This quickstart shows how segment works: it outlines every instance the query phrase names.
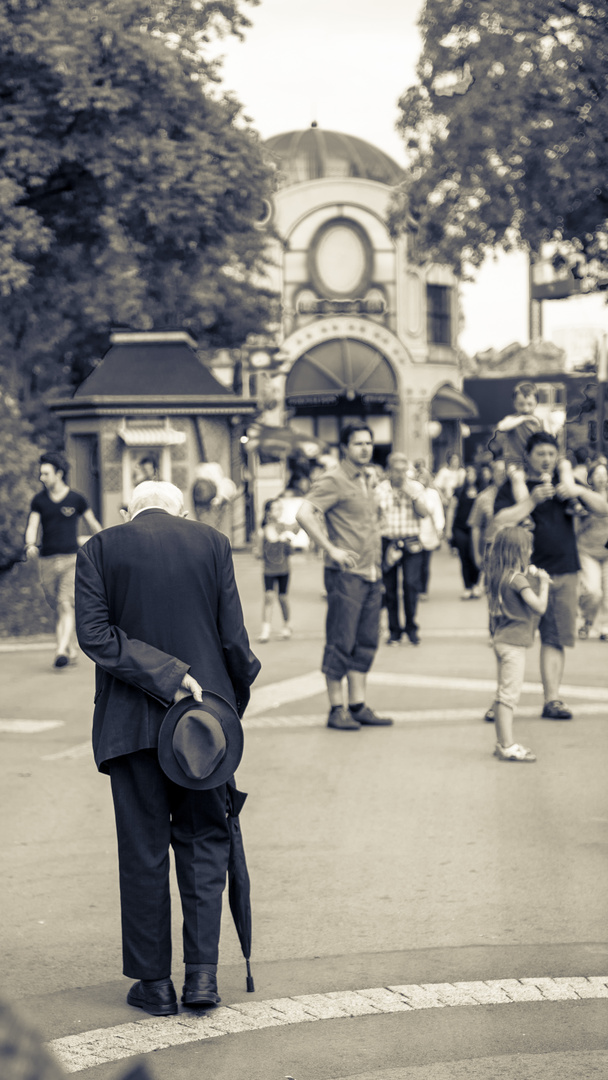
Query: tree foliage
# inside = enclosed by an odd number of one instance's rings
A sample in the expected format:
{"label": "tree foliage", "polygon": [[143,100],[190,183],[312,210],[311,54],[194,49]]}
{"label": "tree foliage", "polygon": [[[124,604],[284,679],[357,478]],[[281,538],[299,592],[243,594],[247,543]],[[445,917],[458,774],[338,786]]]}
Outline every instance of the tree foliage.
{"label": "tree foliage", "polygon": [[407,210],[420,222],[420,250],[427,256],[460,267],[464,261],[479,266],[489,248],[523,246],[537,252],[544,241],[557,237],[598,267],[605,260],[608,244],[608,11],[600,0],[544,0],[541,5],[522,0],[504,0],[499,4],[476,0],[426,0],[421,19],[423,49],[418,67],[418,84],[407,90],[400,102],[400,124],[411,166],[406,184],[393,208],[393,227],[402,227]]}
{"label": "tree foliage", "polygon": [[249,24],[241,8],[251,0],[0,0],[0,380],[13,395],[25,401],[56,385],[80,381],[88,362],[104,349],[111,326],[156,327],[186,325],[208,349],[240,344],[250,332],[261,332],[273,314],[274,297],[263,287],[264,235],[254,226],[272,189],[272,174],[258,139],[244,120],[240,104],[220,90],[216,65],[206,59],[209,43],[217,34],[241,33]]}
{"label": "tree foliage", "polygon": [[34,445],[32,428],[23,419],[17,402],[8,395],[0,393],[0,458],[2,465],[0,472],[0,574],[21,558],[23,551],[23,539],[32,493],[36,490],[40,449]]}

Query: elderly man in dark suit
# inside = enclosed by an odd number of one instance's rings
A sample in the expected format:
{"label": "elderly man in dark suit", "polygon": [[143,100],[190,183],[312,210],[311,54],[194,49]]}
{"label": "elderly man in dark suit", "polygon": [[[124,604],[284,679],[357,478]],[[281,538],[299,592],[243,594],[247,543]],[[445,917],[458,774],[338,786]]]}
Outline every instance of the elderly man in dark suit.
{"label": "elderly man in dark suit", "polygon": [[92,746],[99,771],[110,774],[118,838],[124,974],[138,980],[128,993],[127,1002],[157,1016],[177,1013],[177,1000],[171,977],[169,846],[173,847],[183,914],[185,978],[182,1000],[188,1006],[218,1004],[217,969],[222,896],[227,874],[229,836],[226,814],[226,783],[206,790],[194,790],[170,780],[158,762],[159,731],[170,705],[191,694],[198,703],[206,691],[218,695],[242,717],[260,664],[250,649],[235,579],[230,545],[225,536],[203,523],[184,520],[182,492],[169,483],[148,481],[135,488],[128,512],[129,521],[93,536],[78,553],[76,576],[76,623],[80,647],[97,664]]}

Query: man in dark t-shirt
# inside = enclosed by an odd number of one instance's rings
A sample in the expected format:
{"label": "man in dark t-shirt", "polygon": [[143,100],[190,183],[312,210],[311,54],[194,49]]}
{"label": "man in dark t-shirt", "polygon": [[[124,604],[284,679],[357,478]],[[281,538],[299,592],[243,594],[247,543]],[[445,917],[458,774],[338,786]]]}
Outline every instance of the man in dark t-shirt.
{"label": "man in dark t-shirt", "polygon": [[587,511],[604,516],[608,514],[605,500],[590,489],[573,481],[559,481],[556,469],[559,454],[557,441],[549,432],[537,431],[529,438],[526,449],[528,498],[516,503],[509,479],[496,494],[494,524],[496,529],[521,524],[530,517],[534,526],[532,563],[550,573],[551,579],[548,606],[540,621],[541,652],[540,663],[545,702],[542,715],[549,719],[570,720],[573,712],[559,698],[565,660],[564,648],[574,646],[575,638],[579,563],[573,518],[566,500],[578,498]]}
{"label": "man in dark t-shirt", "polygon": [[[74,589],[76,554],[78,550],[78,526],[80,518],[84,518],[93,534],[99,532],[101,527],[83,495],[70,489],[67,483],[69,465],[62,455],[50,451],[40,457],[40,480],[44,488],[32,499],[25,537],[26,558],[39,558],[40,578],[45,597],[55,613],[57,645],[54,667],[63,668],[77,655],[74,640]],[[39,530],[41,534],[40,549],[37,542]]]}

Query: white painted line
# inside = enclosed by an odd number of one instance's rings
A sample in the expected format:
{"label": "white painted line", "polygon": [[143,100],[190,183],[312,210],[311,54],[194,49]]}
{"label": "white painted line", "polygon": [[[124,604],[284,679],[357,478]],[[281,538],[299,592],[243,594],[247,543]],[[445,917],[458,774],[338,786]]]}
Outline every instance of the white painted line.
{"label": "white painted line", "polygon": [[[305,674],[253,689],[245,718],[246,722],[272,709],[326,693],[326,680],[318,669]],[[372,671],[367,676],[368,684],[372,686],[450,691],[464,691],[482,694],[487,700],[486,707],[492,701],[496,688],[496,678],[480,679]],[[577,686],[567,684],[560,689],[564,700],[571,698],[582,700],[608,703],[608,687]],[[522,693],[535,696],[542,702],[543,691],[541,683],[528,682],[523,684]]]}
{"label": "white painted line", "polygon": [[9,653],[35,651],[48,650],[52,650],[56,647],[55,638],[48,641],[30,642],[0,643],[0,653]]}
{"label": "white painted line", "polygon": [[318,669],[308,673],[261,687],[252,690],[250,701],[247,708],[247,717],[252,716],[295,700],[311,697],[326,691],[326,679]]}
{"label": "white painted line", "polygon": [[509,1004],[514,1002],[580,1000],[608,998],[608,975],[603,977],[530,978],[380,987],[349,991],[336,991],[263,1001],[245,1001],[201,1014],[184,1011],[173,1017],[145,1019],[55,1039],[47,1045],[68,1073],[76,1073],[105,1063],[206,1039],[294,1024],[427,1009]]}
{"label": "white painted line", "polygon": [[[485,706],[476,708],[468,707],[453,709],[427,709],[402,711],[389,708],[377,708],[379,715],[388,714],[397,725],[410,723],[481,722],[484,718]],[[261,715],[250,717],[248,711],[245,715],[244,724],[245,731],[272,729],[310,728],[325,727],[327,723],[327,711],[320,713],[279,715],[275,714]],[[575,716],[607,716],[608,707],[602,703],[586,703],[575,706]],[[541,717],[542,702],[536,705],[517,707],[516,719]]]}
{"label": "white painted line", "polygon": [[64,725],[64,721],[34,720],[36,719],[0,719],[0,732],[20,734],[33,734],[52,729]]}
{"label": "white painted line", "polygon": [[[371,671],[368,676],[367,683],[385,686],[427,688],[441,690],[463,690],[495,693],[497,679],[474,679],[468,678],[418,675],[403,673],[382,673]],[[561,685],[560,692],[564,699],[572,697],[595,701],[608,701],[608,688],[602,687],[569,685]],[[542,694],[542,684],[526,682],[521,689],[524,694]]]}
{"label": "white painted line", "polygon": [[91,740],[90,739],[83,743],[77,744],[64,750],[48,755],[43,755],[40,760],[50,761],[63,760],[61,759],[73,760],[78,759],[93,753]]}

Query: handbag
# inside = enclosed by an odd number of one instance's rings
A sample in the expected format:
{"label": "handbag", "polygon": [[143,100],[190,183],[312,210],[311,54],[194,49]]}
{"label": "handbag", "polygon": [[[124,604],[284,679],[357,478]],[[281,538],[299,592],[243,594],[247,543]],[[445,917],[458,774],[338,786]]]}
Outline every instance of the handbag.
{"label": "handbag", "polygon": [[423,546],[418,536],[414,536],[390,541],[386,548],[383,563],[384,570],[389,570],[400,561],[404,553],[411,554],[415,554],[423,551]]}
{"label": "handbag", "polygon": [[404,538],[402,542],[406,552],[410,554],[420,553],[423,549],[423,546],[418,536]]}

